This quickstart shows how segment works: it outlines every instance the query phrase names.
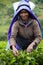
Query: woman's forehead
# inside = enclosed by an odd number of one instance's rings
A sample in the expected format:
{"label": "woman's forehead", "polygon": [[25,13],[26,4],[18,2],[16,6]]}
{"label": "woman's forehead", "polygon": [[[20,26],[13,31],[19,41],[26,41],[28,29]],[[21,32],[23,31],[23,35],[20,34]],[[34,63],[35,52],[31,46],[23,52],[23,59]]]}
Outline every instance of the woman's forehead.
{"label": "woman's forehead", "polygon": [[27,10],[23,9],[19,12],[29,12]]}

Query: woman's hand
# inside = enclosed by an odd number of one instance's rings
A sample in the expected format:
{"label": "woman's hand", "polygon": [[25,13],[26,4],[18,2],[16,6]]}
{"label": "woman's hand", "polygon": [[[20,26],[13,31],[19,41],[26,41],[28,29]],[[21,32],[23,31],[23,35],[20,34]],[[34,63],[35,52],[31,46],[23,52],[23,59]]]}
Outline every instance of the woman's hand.
{"label": "woman's hand", "polygon": [[18,51],[15,46],[12,46],[12,51],[14,56],[18,56]]}
{"label": "woman's hand", "polygon": [[27,52],[32,52],[33,48],[32,46],[28,46],[27,48]]}
{"label": "woman's hand", "polygon": [[34,43],[33,41],[27,48],[27,52],[32,52],[33,51],[33,47]]}

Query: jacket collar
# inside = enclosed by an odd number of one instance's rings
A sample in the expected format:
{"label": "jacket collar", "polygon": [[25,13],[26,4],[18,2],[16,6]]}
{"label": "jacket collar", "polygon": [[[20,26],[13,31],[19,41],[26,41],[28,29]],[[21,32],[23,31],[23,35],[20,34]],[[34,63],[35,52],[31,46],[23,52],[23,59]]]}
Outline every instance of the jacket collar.
{"label": "jacket collar", "polygon": [[29,20],[28,19],[27,24],[25,21],[21,20],[19,21],[19,25],[23,27],[27,27],[31,25],[32,23],[32,21],[30,17]]}

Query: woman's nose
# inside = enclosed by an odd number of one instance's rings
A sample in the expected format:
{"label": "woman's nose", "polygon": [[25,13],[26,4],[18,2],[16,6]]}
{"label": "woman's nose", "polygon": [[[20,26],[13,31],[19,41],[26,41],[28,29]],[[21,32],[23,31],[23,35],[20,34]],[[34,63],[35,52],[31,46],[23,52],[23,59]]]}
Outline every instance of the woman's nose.
{"label": "woman's nose", "polygon": [[23,16],[25,16],[25,13],[22,13]]}

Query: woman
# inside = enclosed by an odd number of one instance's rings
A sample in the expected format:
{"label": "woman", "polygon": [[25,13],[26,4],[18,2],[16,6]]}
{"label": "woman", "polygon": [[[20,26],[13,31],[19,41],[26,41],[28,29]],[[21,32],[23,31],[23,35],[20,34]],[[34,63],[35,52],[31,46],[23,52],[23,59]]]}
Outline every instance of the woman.
{"label": "woman", "polygon": [[[37,18],[35,16],[31,10],[27,2],[24,1],[24,2],[23,2],[19,5],[16,11],[16,14],[12,22],[13,22],[13,25],[11,29],[11,31],[10,31],[11,33],[10,33],[10,37],[9,38],[10,38],[10,47],[12,49],[13,53],[15,56],[18,56],[18,50],[22,49],[22,50],[26,50],[27,52],[31,52],[31,51],[36,48],[39,42],[41,41],[41,33]],[[15,19],[16,18],[16,19]],[[15,20],[14,19],[15,19]]]}

